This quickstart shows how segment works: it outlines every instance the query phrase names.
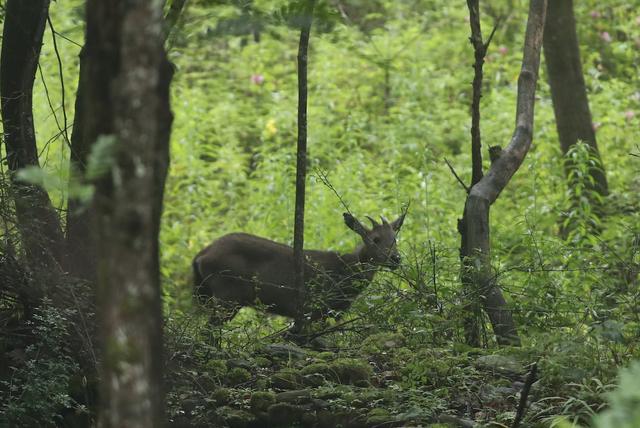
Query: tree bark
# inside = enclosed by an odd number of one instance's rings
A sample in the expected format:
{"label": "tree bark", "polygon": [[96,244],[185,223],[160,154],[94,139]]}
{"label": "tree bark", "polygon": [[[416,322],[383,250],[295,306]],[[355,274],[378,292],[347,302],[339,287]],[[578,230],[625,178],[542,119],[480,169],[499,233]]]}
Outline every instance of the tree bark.
{"label": "tree bark", "polygon": [[471,187],[481,180],[483,175],[481,146],[480,113],[480,102],[482,93],[483,68],[486,51],[488,46],[483,42],[479,12],[479,0],[467,0],[468,8],[470,12],[470,20],[471,34],[470,41],[474,49],[474,79],[472,85],[473,91],[471,111],[472,117],[471,135],[472,141],[471,147],[472,161],[472,174]]}
{"label": "tree bark", "polygon": [[522,66],[518,81],[516,128],[509,144],[492,164],[489,170],[476,185],[471,188],[466,201],[464,215],[465,220],[461,226],[463,237],[462,255],[466,261],[467,272],[481,302],[490,319],[498,344],[520,344],[515,323],[497,283],[491,266],[490,253],[490,231],[489,216],[490,206],[494,202],[523,162],[532,142],[535,94],[539,65],[547,0],[531,0],[524,44]]}
{"label": "tree bark", "polygon": [[[72,180],[83,181],[89,156],[93,145],[99,136],[109,134],[112,117],[110,105],[92,102],[97,99],[109,99],[109,88],[96,82],[102,82],[114,73],[114,64],[108,63],[103,64],[95,57],[100,56],[95,35],[87,33],[85,43],[80,54],[79,81],[76,95],[74,119],[71,141],[70,156],[70,176]],[[69,256],[67,270],[73,275],[91,282],[96,281],[97,250],[95,246],[92,230],[92,207],[70,194],[68,200],[66,242]]]}
{"label": "tree bark", "polygon": [[[590,111],[582,69],[572,0],[553,0],[549,4],[544,34],[544,51],[549,84],[550,85],[558,135],[563,155],[579,141],[583,141],[591,147],[593,155],[601,159],[598,149]],[[591,168],[591,175],[594,181],[593,190],[603,196],[608,195],[608,186],[605,172],[603,168]]]}
{"label": "tree bark", "polygon": [[[52,204],[46,191],[39,186],[21,182],[15,179],[15,172],[26,167],[39,167],[38,152],[36,141],[32,108],[32,91],[41,48],[44,30],[48,14],[49,0],[8,0],[6,5],[0,65],[0,92],[5,145],[9,169],[12,173],[13,183],[12,190],[14,195],[17,219],[26,256],[33,271],[46,273],[46,277],[50,278],[52,273],[60,273],[64,257],[63,237],[58,215]],[[34,289],[29,294],[36,299],[44,294],[47,281],[37,275]]]}
{"label": "tree bark", "polygon": [[[83,181],[89,156],[94,144],[100,135],[107,134],[112,109],[106,105],[91,105],[92,115],[85,114],[89,100],[108,96],[108,88],[101,84],[91,85],[91,82],[100,82],[113,73],[111,64],[102,64],[96,67],[96,62],[88,59],[100,55],[94,35],[88,35],[80,55],[79,77],[71,142],[70,169],[70,176],[79,181]],[[96,280],[97,250],[93,239],[91,213],[92,207],[71,195],[68,200],[67,225],[66,242],[69,256],[67,266],[68,271],[75,276],[92,282]],[[185,7],[188,0],[175,0],[164,19],[164,41],[168,39]],[[172,69],[166,69],[165,73],[172,73]]]}
{"label": "tree bark", "polygon": [[295,322],[298,332],[305,324],[305,317],[306,285],[304,281],[304,224],[305,192],[307,157],[307,71],[308,49],[315,0],[307,0],[308,2],[303,9],[298,55],[298,130],[296,176],[296,193],[294,223],[294,241],[293,245],[295,277],[295,286],[298,293],[298,300],[297,304],[298,312]]}
{"label": "tree bark", "polygon": [[169,107],[169,84],[171,72],[163,47],[163,24],[160,3],[150,0],[88,0],[87,5],[86,56],[84,64],[87,79],[81,101],[84,108],[84,124],[81,131],[88,144],[93,144],[95,135],[106,135],[102,141],[112,156],[107,160],[108,172],[95,180],[96,188],[92,210],[97,246],[98,304],[103,355],[101,367],[101,404],[99,427],[160,427],[164,425],[164,395],[162,385],[162,324],[158,240],[164,181],[167,173],[169,136],[172,117]]}
{"label": "tree bark", "polygon": [[[483,175],[481,145],[480,114],[480,102],[482,94],[483,66],[486,53],[490,39],[485,45],[482,35],[478,0],[467,0],[471,35],[469,39],[474,49],[474,77],[472,85],[473,91],[471,109],[472,122],[471,127],[471,145],[472,175],[470,187],[464,186],[468,194],[470,189],[482,179]],[[459,221],[458,229],[461,236],[461,281],[467,294],[468,303],[464,309],[467,313],[464,323],[465,336],[468,344],[476,347],[480,347],[480,309],[479,300],[473,291],[474,286],[470,272],[467,258],[468,254],[465,230],[466,218],[464,215]]]}

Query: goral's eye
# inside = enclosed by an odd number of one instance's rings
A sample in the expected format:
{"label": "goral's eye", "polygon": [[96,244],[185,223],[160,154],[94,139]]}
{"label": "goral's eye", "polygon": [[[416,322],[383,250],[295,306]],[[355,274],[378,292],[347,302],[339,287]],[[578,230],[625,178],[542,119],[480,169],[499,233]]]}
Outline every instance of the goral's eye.
{"label": "goral's eye", "polygon": [[380,238],[378,237],[374,237],[373,240],[374,244],[379,244],[380,242]]}

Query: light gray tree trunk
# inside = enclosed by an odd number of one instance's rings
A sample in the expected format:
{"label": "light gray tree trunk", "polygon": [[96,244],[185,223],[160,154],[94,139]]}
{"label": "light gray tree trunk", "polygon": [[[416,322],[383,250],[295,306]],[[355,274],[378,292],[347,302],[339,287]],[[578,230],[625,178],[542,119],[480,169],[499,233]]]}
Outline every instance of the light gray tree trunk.
{"label": "light gray tree trunk", "polygon": [[[491,265],[489,212],[490,208],[522,163],[531,145],[533,132],[535,93],[539,67],[547,0],[531,0],[524,44],[522,66],[518,81],[517,106],[515,130],[509,144],[498,158],[493,161],[489,170],[470,190],[465,204],[463,220],[460,226],[462,238],[462,253],[470,282],[474,288],[475,296],[470,296],[480,300],[485,311],[488,315],[499,344],[520,344],[515,323],[497,282]],[[473,342],[475,331],[467,331],[467,341]]]}
{"label": "light gray tree trunk", "polygon": [[168,166],[168,145],[172,117],[169,107],[169,85],[171,70],[165,55],[161,2],[150,0],[88,0],[87,5],[86,45],[84,50],[87,81],[85,86],[84,101],[85,133],[90,136],[103,135],[99,142],[110,155],[103,159],[108,172],[97,178],[92,213],[97,249],[97,267],[99,326],[102,349],[99,426],[104,428],[137,427],[160,427],[164,425],[164,395],[162,383],[162,326],[158,239],[164,182]]}

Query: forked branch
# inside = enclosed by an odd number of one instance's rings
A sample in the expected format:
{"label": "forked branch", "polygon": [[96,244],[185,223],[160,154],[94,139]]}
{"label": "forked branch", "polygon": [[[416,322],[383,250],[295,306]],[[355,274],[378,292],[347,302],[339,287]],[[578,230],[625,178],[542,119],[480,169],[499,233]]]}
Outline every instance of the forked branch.
{"label": "forked branch", "polygon": [[[492,163],[488,172],[472,187],[467,199],[461,228],[462,242],[461,254],[463,259],[463,282],[474,287],[474,295],[479,296],[483,306],[491,321],[495,335],[499,344],[519,344],[516,326],[505,300],[492,272],[490,254],[490,233],[489,214],[490,206],[496,199],[523,162],[532,142],[535,94],[539,67],[547,0],[531,0],[524,44],[522,67],[518,82],[516,121],[515,129],[509,144]],[[466,331],[467,341],[477,346],[477,323]]]}

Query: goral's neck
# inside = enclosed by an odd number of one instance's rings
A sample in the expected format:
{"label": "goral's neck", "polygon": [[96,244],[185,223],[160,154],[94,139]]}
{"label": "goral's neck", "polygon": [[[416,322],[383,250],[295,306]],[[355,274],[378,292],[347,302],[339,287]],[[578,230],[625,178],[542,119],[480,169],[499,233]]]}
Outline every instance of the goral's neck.
{"label": "goral's neck", "polygon": [[365,245],[361,245],[352,252],[341,255],[339,256],[346,266],[347,270],[353,271],[354,279],[362,279],[370,281],[377,270],[377,267],[366,260],[364,253]]}

